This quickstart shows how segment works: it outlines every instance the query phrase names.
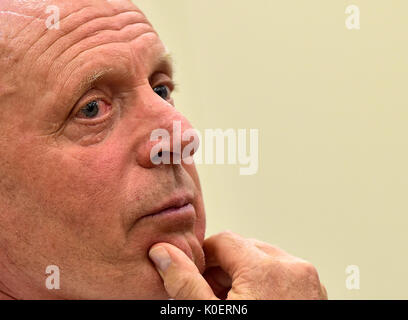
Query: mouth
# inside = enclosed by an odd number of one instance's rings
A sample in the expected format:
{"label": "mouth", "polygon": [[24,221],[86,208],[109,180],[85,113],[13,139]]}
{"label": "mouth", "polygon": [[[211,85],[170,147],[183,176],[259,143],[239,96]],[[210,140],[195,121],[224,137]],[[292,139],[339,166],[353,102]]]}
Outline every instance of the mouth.
{"label": "mouth", "polygon": [[141,217],[140,219],[155,218],[163,218],[173,216],[178,216],[182,217],[183,216],[195,214],[195,209],[192,203],[194,198],[188,194],[176,194],[171,197],[162,204],[158,206]]}

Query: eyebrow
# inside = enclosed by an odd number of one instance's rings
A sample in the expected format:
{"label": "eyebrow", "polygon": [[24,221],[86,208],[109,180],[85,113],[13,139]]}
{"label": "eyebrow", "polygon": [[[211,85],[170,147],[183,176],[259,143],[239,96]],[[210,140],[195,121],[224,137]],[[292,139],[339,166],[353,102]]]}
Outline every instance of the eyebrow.
{"label": "eyebrow", "polygon": [[90,75],[81,81],[79,85],[75,91],[78,93],[86,92],[87,91],[94,87],[96,83],[105,77],[105,76],[113,71],[113,68],[107,68],[105,69],[99,70]]}
{"label": "eyebrow", "polygon": [[[113,72],[115,70],[112,68],[107,68],[100,70],[96,71],[81,81],[79,85],[75,91],[79,93],[85,92],[91,89],[98,82],[102,79],[108,74]],[[172,79],[174,72],[174,61],[172,56],[170,53],[166,53],[161,55],[154,64],[153,71],[159,71],[167,73]]]}
{"label": "eyebrow", "polygon": [[157,70],[162,71],[166,73],[172,78],[174,73],[174,60],[171,54],[170,53],[166,53],[161,56],[158,59],[155,66],[154,70]]}

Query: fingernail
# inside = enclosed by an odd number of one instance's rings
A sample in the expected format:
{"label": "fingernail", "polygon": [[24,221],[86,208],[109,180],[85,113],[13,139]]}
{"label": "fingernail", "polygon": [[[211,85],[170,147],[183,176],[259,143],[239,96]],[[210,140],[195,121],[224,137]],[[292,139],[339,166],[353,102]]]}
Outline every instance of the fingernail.
{"label": "fingernail", "polygon": [[156,267],[161,274],[165,272],[171,264],[171,260],[170,256],[167,251],[164,247],[159,246],[149,251],[149,256],[154,263]]}

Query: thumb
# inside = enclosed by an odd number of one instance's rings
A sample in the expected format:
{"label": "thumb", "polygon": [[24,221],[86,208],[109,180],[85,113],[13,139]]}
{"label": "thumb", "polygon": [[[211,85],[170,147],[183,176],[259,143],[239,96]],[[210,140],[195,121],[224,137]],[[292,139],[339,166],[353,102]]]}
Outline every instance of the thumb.
{"label": "thumb", "polygon": [[168,243],[160,243],[153,246],[149,252],[149,256],[154,263],[156,268],[163,280],[165,289],[170,297],[177,300],[208,300],[217,299],[209,285],[202,276],[194,263],[189,259],[185,253],[178,248]]}

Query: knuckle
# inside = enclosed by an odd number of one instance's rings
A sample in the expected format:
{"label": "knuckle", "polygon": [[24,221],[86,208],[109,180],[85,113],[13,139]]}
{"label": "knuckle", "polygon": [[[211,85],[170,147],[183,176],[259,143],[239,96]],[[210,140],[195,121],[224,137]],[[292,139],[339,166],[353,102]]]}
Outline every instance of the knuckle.
{"label": "knuckle", "polygon": [[279,260],[274,258],[270,256],[264,258],[258,262],[258,265],[266,269],[269,269],[273,267],[273,266],[282,265],[284,264],[279,261]]}
{"label": "knuckle", "polygon": [[237,236],[238,235],[229,230],[225,230],[225,231],[219,233],[218,236],[218,237],[230,239],[235,239]]}
{"label": "knuckle", "polygon": [[260,247],[264,247],[274,249],[275,247],[275,246],[262,241],[254,238],[250,238],[246,240],[248,241],[248,242],[254,246]]}
{"label": "knuckle", "polygon": [[256,248],[263,251],[268,248],[267,247],[266,244],[258,240],[253,238],[249,238],[248,240],[247,238],[247,243],[248,247],[252,248]]}
{"label": "knuckle", "polygon": [[307,261],[300,261],[299,263],[298,261],[298,266],[297,266],[303,275],[312,278],[318,278],[318,274],[317,270],[314,265]]}
{"label": "knuckle", "polygon": [[233,232],[228,230],[229,231],[224,231],[220,233],[215,236],[217,239],[218,240],[224,243],[227,243],[229,246],[238,248],[243,245],[241,244],[247,243],[248,245],[248,242],[244,238],[237,234]]}
{"label": "knuckle", "polygon": [[315,292],[316,297],[325,295],[324,294],[325,290],[324,286],[321,285],[318,272],[315,266],[309,262],[305,261],[301,261],[303,262],[300,262],[298,268],[299,268],[299,272],[301,279],[307,283],[310,288],[311,291]]}
{"label": "knuckle", "polygon": [[282,257],[284,256],[288,256],[290,255],[278,246],[279,245],[266,244],[269,250],[269,251],[274,253],[274,255]]}

